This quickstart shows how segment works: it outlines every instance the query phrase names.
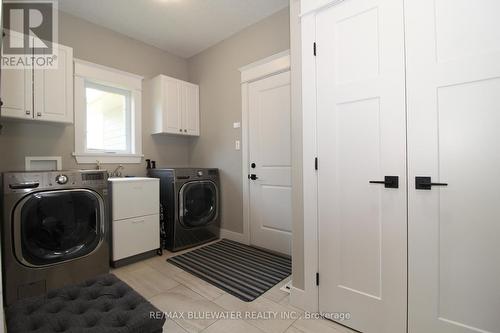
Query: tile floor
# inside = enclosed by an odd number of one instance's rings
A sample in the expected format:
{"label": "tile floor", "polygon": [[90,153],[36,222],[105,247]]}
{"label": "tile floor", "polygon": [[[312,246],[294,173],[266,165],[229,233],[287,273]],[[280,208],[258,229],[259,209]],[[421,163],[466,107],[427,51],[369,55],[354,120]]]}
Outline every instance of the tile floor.
{"label": "tile floor", "polygon": [[[290,305],[288,293],[279,290],[289,279],[284,280],[253,302],[244,302],[233,296],[167,262],[166,258],[175,255],[166,251],[163,256],[149,259],[117,269],[111,270],[114,274],[127,283],[162,311],[173,314],[174,319],[167,319],[163,332],[172,333],[200,332],[215,333],[324,333],[350,333],[354,332],[344,327],[323,319],[304,319],[302,311]],[[231,319],[221,318],[212,318],[218,314],[247,313],[255,314],[257,318]],[[260,318],[256,312],[267,313],[278,314],[278,318]],[[188,318],[189,313],[213,315],[212,317],[200,318]],[[179,313],[184,313],[184,318],[180,317]]]}

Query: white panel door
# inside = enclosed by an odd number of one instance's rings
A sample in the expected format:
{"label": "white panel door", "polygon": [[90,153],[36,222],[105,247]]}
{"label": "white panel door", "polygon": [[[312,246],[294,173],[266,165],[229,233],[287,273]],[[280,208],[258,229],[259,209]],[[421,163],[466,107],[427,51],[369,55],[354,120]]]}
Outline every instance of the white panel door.
{"label": "white panel door", "polygon": [[185,134],[190,135],[199,135],[199,86],[192,84],[186,83],[182,85],[183,93],[183,109],[182,113],[183,119],[183,123],[182,127]]}
{"label": "white panel door", "polygon": [[[328,313],[349,313],[351,318],[340,323],[365,333],[401,333],[406,331],[407,253],[406,159],[403,2],[399,0],[352,0],[343,2],[318,13],[316,17],[317,67],[317,137],[319,163],[318,178],[319,261],[319,308],[328,318]],[[384,181],[386,176],[399,177],[399,188],[391,188],[369,181]]]}
{"label": "white panel door", "polygon": [[164,93],[164,109],[165,111],[163,116],[164,126],[165,132],[174,134],[182,132],[181,124],[182,120],[181,115],[182,111],[181,100],[181,84],[179,81],[166,78],[162,78],[163,79]]}
{"label": "white panel door", "polygon": [[291,211],[292,190],[291,183],[291,136],[290,127],[291,123],[290,94],[290,72],[288,71],[249,84],[249,172],[259,178],[254,180],[250,179],[250,238],[251,244],[285,254],[291,254],[291,228],[292,222]]}
{"label": "white panel door", "polygon": [[[405,0],[407,51],[409,179],[409,333],[433,332],[446,333],[500,332],[500,66],[500,0]],[[436,183],[447,183],[449,186],[432,186],[430,190],[416,190],[415,176],[426,176]]]}
{"label": "white panel door", "polygon": [[57,50],[58,64],[56,69],[34,69],[34,118],[41,121],[45,121],[67,123],[73,123],[73,50],[68,47],[56,44],[52,44]]}
{"label": "white panel door", "polygon": [[[1,97],[3,104],[1,111],[1,116],[4,117],[26,119],[33,119],[32,81],[32,69],[8,69],[2,68],[1,79]],[[7,37],[14,39],[17,39],[22,46],[24,42],[24,36],[19,34],[13,34]]]}

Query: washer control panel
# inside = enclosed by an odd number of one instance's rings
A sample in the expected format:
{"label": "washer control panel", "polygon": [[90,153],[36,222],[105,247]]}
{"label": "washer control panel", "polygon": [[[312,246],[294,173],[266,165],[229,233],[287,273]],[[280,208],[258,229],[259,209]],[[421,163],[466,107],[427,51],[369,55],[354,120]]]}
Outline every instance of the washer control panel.
{"label": "washer control panel", "polygon": [[106,171],[102,170],[97,170],[81,171],[69,171],[59,172],[55,171],[39,172],[12,172],[3,174],[3,183],[4,193],[8,193],[12,192],[16,193],[23,192],[23,193],[35,190],[68,187],[76,187],[80,186],[106,188],[108,175]]}

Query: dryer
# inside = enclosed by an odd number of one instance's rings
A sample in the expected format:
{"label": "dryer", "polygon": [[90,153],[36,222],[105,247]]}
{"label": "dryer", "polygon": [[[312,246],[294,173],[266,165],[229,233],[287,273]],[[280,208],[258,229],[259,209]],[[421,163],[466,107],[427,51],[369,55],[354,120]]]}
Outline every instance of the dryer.
{"label": "dryer", "polygon": [[107,206],[107,172],[102,170],[87,171],[27,172],[11,172],[2,174],[2,230],[3,282],[5,303],[9,305],[22,298],[40,295],[57,288],[82,281],[109,271],[109,262]]}
{"label": "dryer", "polygon": [[218,169],[210,168],[167,168],[163,169],[150,169],[148,173],[149,177],[160,178],[160,221],[162,229],[162,239],[163,247],[171,251],[177,251],[218,239],[220,235],[220,199],[219,194],[220,182]]}

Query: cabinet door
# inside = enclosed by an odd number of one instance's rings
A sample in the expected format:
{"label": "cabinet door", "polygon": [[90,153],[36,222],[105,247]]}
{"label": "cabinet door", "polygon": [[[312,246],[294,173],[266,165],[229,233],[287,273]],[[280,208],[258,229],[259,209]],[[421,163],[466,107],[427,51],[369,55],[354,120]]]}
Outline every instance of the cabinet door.
{"label": "cabinet door", "polygon": [[166,78],[164,81],[164,89],[165,105],[163,121],[164,123],[163,125],[165,133],[179,134],[182,132],[181,123],[182,122],[181,115],[181,84],[179,81],[173,80]]}
{"label": "cabinet door", "polygon": [[54,44],[54,48],[57,48],[58,66],[53,69],[34,69],[34,118],[37,120],[54,122],[69,123],[73,123],[73,50],[65,46]]}
{"label": "cabinet door", "polygon": [[159,200],[159,179],[137,180],[124,180],[119,179],[112,181],[112,216],[113,220],[119,220],[141,216],[158,214],[160,205]]}
{"label": "cabinet door", "polygon": [[112,233],[113,237],[112,244],[112,257],[114,261],[160,248],[160,236],[159,231],[160,227],[159,222],[159,215],[151,215],[147,216],[112,222]]}
{"label": "cabinet door", "polygon": [[[31,69],[6,69],[2,68],[1,81],[1,97],[3,104],[1,111],[1,116],[3,117],[27,119],[33,119],[32,90],[32,80],[31,76],[32,72]],[[22,35],[17,36],[11,36],[11,38],[17,38],[22,40]]]}
{"label": "cabinet door", "polygon": [[199,135],[199,88],[197,85],[189,84],[183,84],[183,95],[182,93],[183,101],[183,119],[182,128],[184,134],[196,136]]}

